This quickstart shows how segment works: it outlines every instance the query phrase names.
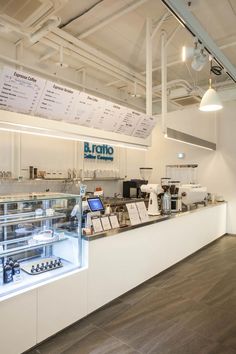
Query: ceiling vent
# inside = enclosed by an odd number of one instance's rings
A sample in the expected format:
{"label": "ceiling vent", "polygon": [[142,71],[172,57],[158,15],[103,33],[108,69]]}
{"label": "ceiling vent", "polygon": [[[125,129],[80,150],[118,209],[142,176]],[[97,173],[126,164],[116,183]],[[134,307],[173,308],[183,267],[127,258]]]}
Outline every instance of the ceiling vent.
{"label": "ceiling vent", "polygon": [[182,106],[187,106],[191,105],[198,104],[201,102],[201,98],[202,97],[194,95],[196,96],[184,96],[172,99],[172,101]]}
{"label": "ceiling vent", "polygon": [[15,25],[26,28],[31,26],[43,16],[51,9],[53,8],[53,3],[49,0],[36,0],[32,1],[26,0],[0,0],[0,17],[5,20]]}

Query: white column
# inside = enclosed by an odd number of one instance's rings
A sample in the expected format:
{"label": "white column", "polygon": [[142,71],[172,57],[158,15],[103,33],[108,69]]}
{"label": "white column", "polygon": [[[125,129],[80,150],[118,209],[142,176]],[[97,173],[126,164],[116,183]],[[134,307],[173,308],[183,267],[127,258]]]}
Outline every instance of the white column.
{"label": "white column", "polygon": [[152,21],[149,17],[146,20],[146,114],[151,115],[152,115]]}
{"label": "white column", "polygon": [[167,104],[167,65],[166,46],[166,32],[163,30],[161,33],[161,82],[162,102],[162,131],[165,135],[167,130],[166,125]]}

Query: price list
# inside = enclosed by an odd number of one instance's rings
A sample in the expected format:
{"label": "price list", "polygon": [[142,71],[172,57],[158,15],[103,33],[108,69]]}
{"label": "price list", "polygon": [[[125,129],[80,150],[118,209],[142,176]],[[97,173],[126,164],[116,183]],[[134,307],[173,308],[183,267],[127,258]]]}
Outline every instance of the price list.
{"label": "price list", "polygon": [[145,115],[146,114],[142,114],[142,117],[137,125],[137,126],[134,131],[133,134],[134,137],[143,138],[147,138],[151,133],[156,123],[156,119],[154,117]]}
{"label": "price list", "polygon": [[4,67],[1,75],[0,86],[0,108],[11,111],[16,111],[21,113],[30,114],[34,114],[39,100],[46,82],[45,80],[37,77],[36,76],[7,67]]}
{"label": "price list", "polygon": [[80,92],[74,111],[71,118],[71,122],[73,122],[80,125],[88,127],[93,127],[95,117],[101,113],[99,112],[103,110],[103,106],[105,101],[100,99],[96,97],[83,92]]}
{"label": "price list", "polygon": [[54,83],[50,81],[47,81],[40,100],[39,101],[37,108],[35,113],[40,116],[53,119],[60,120],[69,120],[70,115],[71,116],[76,99],[79,95],[79,92],[70,88]]}
{"label": "price list", "polygon": [[137,126],[142,115],[141,113],[126,108],[126,111],[121,122],[120,122],[119,126],[116,131],[118,133],[127,135],[132,136],[136,126]]}
{"label": "price list", "polygon": [[102,127],[103,130],[115,132],[119,127],[120,123],[123,118],[125,111],[122,106],[103,100],[104,102],[103,106],[103,110],[101,111],[99,116],[96,116],[95,121],[93,127],[99,129]]}

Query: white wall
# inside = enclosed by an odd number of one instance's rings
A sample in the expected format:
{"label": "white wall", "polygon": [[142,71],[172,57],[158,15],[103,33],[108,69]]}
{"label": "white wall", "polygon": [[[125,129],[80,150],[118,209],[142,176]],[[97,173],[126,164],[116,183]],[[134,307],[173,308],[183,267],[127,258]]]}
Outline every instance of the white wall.
{"label": "white wall", "polygon": [[[198,182],[207,187],[209,192],[223,195],[228,202],[228,232],[236,234],[236,220],[233,216],[236,212],[236,158],[236,142],[234,136],[236,129],[236,102],[224,103],[224,108],[217,116],[200,113],[197,108],[175,112],[168,114],[168,126],[199,137],[205,139],[217,142],[217,152],[211,151],[166,139],[161,131],[161,123],[160,118],[152,136],[152,145],[147,152],[138,150],[120,148],[116,152],[116,162],[110,165],[119,167],[123,178],[140,178],[139,167],[153,167],[153,173],[149,182],[159,183],[161,177],[165,177],[165,168],[166,164],[198,163]],[[13,134],[1,131],[0,136],[1,159],[0,164],[0,170],[9,170],[14,164],[17,173],[17,163],[24,167],[32,164],[41,168],[60,168],[65,169],[74,167],[82,168],[82,155],[81,143],[75,149],[75,143],[56,139],[52,139],[22,135],[21,144],[17,138],[18,134]],[[96,186],[101,185],[105,191],[105,195],[109,196],[122,192],[122,182],[87,182],[89,191],[93,191]],[[0,193],[9,192],[10,186],[6,187],[0,182]],[[176,157],[178,152],[185,152],[185,160],[180,160]],[[11,149],[12,140],[15,140],[14,149]],[[59,184],[54,187],[59,189]],[[24,190],[28,187],[24,184]],[[18,147],[21,146],[20,153]],[[32,188],[37,188],[34,184]]]}

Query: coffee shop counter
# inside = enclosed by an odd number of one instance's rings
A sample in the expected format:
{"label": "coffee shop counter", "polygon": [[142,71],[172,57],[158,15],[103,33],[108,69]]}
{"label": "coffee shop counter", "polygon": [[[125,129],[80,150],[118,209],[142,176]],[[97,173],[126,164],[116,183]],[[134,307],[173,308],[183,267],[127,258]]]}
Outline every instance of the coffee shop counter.
{"label": "coffee shop counter", "polygon": [[150,217],[150,221],[133,226],[130,226],[88,236],[83,236],[83,241],[85,253],[88,263],[88,314],[93,311],[159,273],[185,258],[220,237],[226,233],[226,216],[227,202],[213,204],[190,211],[168,216],[162,216]]}

